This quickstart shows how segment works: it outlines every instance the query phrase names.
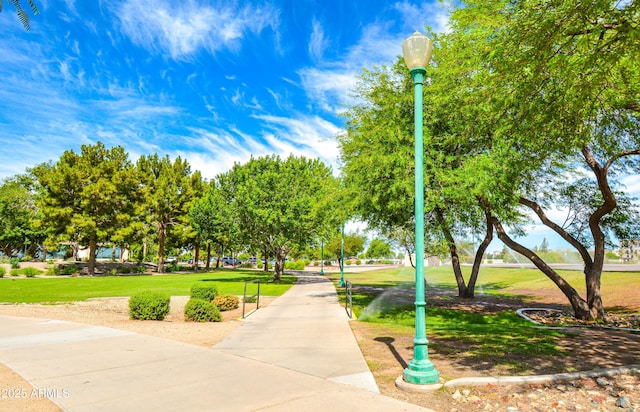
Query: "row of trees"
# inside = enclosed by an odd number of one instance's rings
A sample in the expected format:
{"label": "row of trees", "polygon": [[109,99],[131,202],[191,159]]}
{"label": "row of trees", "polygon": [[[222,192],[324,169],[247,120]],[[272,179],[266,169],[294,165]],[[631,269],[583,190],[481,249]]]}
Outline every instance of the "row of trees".
{"label": "row of trees", "polygon": [[[437,254],[446,246],[451,257],[460,297],[473,297],[481,260],[495,233],[506,246],[529,259],[564,292],[579,319],[600,319],[605,317],[600,287],[606,245],[614,239],[635,239],[640,233],[637,203],[626,194],[619,178],[639,172],[640,136],[640,34],[638,2],[559,0],[469,0],[452,12],[450,31],[435,37],[434,60],[427,70],[428,81],[424,88],[426,241],[428,252]],[[399,59],[395,63],[363,71],[356,92],[361,102],[346,111],[346,132],[339,137],[346,184],[351,187],[357,213],[373,227],[406,238],[413,221],[413,85],[405,65]],[[578,253],[584,264],[586,291],[585,298],[533,250],[526,247],[516,239],[533,215],[567,241]],[[469,280],[462,276],[456,239],[472,237],[480,238]],[[564,222],[553,222],[548,213],[555,208],[569,211]],[[354,189],[368,187],[366,194]]]}
{"label": "row of trees", "polygon": [[[168,156],[148,155],[133,163],[121,147],[107,148],[100,142],[94,145],[83,145],[79,153],[67,151],[54,163],[39,164],[27,173],[4,180],[0,191],[0,247],[4,255],[12,256],[23,249],[33,256],[38,245],[51,249],[63,244],[89,246],[88,271],[94,273],[97,247],[108,242],[130,251],[134,258],[142,261],[147,258],[149,245],[157,243],[158,271],[163,272],[167,247],[194,250],[196,266],[201,248],[206,248],[208,267],[212,251],[218,256],[234,251],[248,251],[276,261],[274,275],[276,280],[280,278],[286,256],[293,250],[302,251],[317,243],[334,238],[347,214],[335,213],[340,196],[338,181],[322,162],[294,156],[282,159],[276,156],[253,158],[206,182],[198,171],[192,172],[188,163],[179,157],[172,161]],[[364,237],[350,236],[361,240],[358,251],[362,249]]]}

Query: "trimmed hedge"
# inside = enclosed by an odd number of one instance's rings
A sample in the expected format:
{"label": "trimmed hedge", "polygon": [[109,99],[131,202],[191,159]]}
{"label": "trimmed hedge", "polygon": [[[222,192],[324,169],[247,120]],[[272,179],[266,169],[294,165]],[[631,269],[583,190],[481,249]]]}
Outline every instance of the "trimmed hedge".
{"label": "trimmed hedge", "polygon": [[219,295],[214,298],[211,303],[218,307],[220,311],[224,311],[236,309],[239,307],[239,298],[234,295],[226,294],[224,295]]}
{"label": "trimmed hedge", "polygon": [[4,276],[6,272],[6,270],[4,266],[0,266],[0,278],[4,277]]}
{"label": "trimmed hedge", "polygon": [[140,320],[163,320],[169,312],[170,308],[170,296],[164,293],[158,292],[142,292],[130,297],[129,301],[130,317],[131,319]]}
{"label": "trimmed hedge", "polygon": [[222,317],[219,308],[210,302],[206,300],[195,298],[191,298],[185,306],[184,313],[186,321],[207,322],[218,322],[222,321]]}
{"label": "trimmed hedge", "polygon": [[214,284],[202,282],[199,282],[192,285],[190,297],[197,299],[201,299],[210,302],[218,295],[218,291],[216,285]]}

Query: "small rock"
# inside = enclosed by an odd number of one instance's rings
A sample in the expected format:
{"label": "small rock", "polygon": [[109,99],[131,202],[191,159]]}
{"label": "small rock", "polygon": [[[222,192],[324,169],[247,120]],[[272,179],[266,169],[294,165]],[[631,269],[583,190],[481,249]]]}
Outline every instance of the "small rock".
{"label": "small rock", "polygon": [[506,410],[506,412],[519,412],[518,408],[514,407],[508,407]]}
{"label": "small rock", "polygon": [[617,407],[628,408],[631,406],[631,403],[629,399],[625,396],[621,396],[617,399],[616,404]]}
{"label": "small rock", "polygon": [[462,396],[459,390],[456,390],[452,396],[453,399],[456,400],[460,398]]}
{"label": "small rock", "polygon": [[602,377],[600,377],[596,379],[596,383],[601,386],[607,386],[611,384],[608,380]]}
{"label": "small rock", "polygon": [[469,396],[470,394],[470,390],[466,389],[462,391],[462,395],[465,396]]}

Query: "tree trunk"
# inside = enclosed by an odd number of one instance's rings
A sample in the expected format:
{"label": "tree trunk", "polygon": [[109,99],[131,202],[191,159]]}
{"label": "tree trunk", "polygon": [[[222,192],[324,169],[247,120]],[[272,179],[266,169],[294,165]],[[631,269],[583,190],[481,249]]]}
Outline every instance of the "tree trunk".
{"label": "tree trunk", "polygon": [[195,249],[194,254],[194,270],[197,271],[198,269],[199,251],[199,245],[196,245],[194,249]]}
{"label": "tree trunk", "polygon": [[486,223],[485,236],[478,248],[475,255],[471,273],[464,298],[474,298],[475,294],[475,288],[482,260],[487,249],[493,238],[493,226],[490,221],[491,216],[489,210],[483,207]]}
{"label": "tree trunk", "polygon": [[42,244],[41,249],[42,249],[42,253],[43,257],[42,256],[43,262],[45,262],[47,261],[47,249],[45,244]]}
{"label": "tree trunk", "polygon": [[158,232],[159,252],[158,250],[159,257],[157,269],[158,273],[164,273],[164,261],[166,230],[166,226],[165,228],[164,222],[160,222],[158,225],[159,234]]}
{"label": "tree trunk", "polygon": [[210,269],[211,251],[211,244],[209,241],[207,244],[207,258],[205,268],[206,266],[206,270],[208,270]]}
{"label": "tree trunk", "polygon": [[557,285],[569,301],[574,312],[574,316],[578,319],[585,320],[593,320],[594,318],[588,304],[570,284],[549,266],[534,252],[522,245],[516,242],[507,235],[500,221],[496,217],[491,217],[490,220],[498,234],[498,238],[508,247],[520,254],[526,257],[551,280]]}
{"label": "tree trunk", "polygon": [[112,261],[116,261],[116,245],[114,245],[116,244],[112,245],[112,255],[111,259]]}
{"label": "tree trunk", "polygon": [[[445,220],[443,211],[436,207],[435,213],[437,221],[443,233],[448,245],[454,274],[457,283],[458,293],[458,297],[468,297],[468,290],[461,269],[459,257],[455,241]],[[474,297],[472,292],[470,297]]]}
{"label": "tree trunk", "polygon": [[93,276],[95,275],[95,271],[96,255],[97,244],[96,240],[92,238],[90,241],[89,248],[88,269],[88,274],[89,276]]}
{"label": "tree trunk", "polygon": [[281,276],[284,272],[284,267],[286,255],[286,251],[282,250],[277,250],[275,254],[275,259],[276,259],[274,267],[274,272],[273,281],[275,282],[279,282],[281,278]]}

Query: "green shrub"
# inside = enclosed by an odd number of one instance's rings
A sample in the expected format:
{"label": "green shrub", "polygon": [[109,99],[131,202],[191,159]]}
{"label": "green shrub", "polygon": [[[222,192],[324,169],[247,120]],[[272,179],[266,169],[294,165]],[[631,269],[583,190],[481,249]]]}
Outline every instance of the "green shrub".
{"label": "green shrub", "polygon": [[53,266],[46,269],[45,275],[50,276],[58,276],[61,274],[61,270],[60,267],[56,266]]}
{"label": "green shrub", "polygon": [[43,272],[38,269],[33,267],[27,267],[22,269],[22,273],[27,277],[34,277],[42,273]]}
{"label": "green shrub", "polygon": [[129,301],[130,317],[131,319],[142,320],[163,320],[169,312],[170,308],[170,296],[164,293],[158,292],[142,292],[131,296]]}
{"label": "green shrub", "polygon": [[358,258],[355,262],[356,265],[361,265],[362,261],[359,259]]}
{"label": "green shrub", "polygon": [[78,269],[74,264],[70,264],[72,265],[67,265],[62,267],[61,270],[61,274],[64,275],[72,275],[80,271]]}
{"label": "green shrub", "polygon": [[210,302],[214,305],[218,307],[220,311],[224,311],[236,309],[239,307],[239,298],[234,295],[227,294],[223,295],[218,295]]}
{"label": "green shrub", "polygon": [[203,282],[199,282],[192,285],[190,298],[201,299],[209,302],[213,300],[218,294],[217,288],[215,284],[208,284]]}
{"label": "green shrub", "polygon": [[118,270],[120,274],[130,274],[132,272],[131,268],[124,266],[120,267],[119,266]]}
{"label": "green shrub", "polygon": [[324,266],[331,266],[331,261],[328,260],[324,262]]}
{"label": "green shrub", "polygon": [[352,261],[350,260],[346,260],[345,263],[347,265],[351,265],[352,263]]}
{"label": "green shrub", "polygon": [[311,264],[311,260],[307,259],[305,259],[303,260],[304,266],[307,266]]}
{"label": "green shrub", "polygon": [[192,298],[186,303],[184,311],[185,319],[186,321],[209,322],[218,322],[222,321],[222,317],[217,306],[206,300],[196,298]]}
{"label": "green shrub", "polygon": [[314,261],[313,264],[313,266],[319,266],[319,262],[318,261]]}
{"label": "green shrub", "polygon": [[27,268],[17,269],[11,269],[10,274],[11,276],[15,276],[24,275],[27,277],[34,277],[39,274],[42,273],[39,269],[32,267],[25,267]]}
{"label": "green shrub", "polygon": [[304,261],[300,260],[296,261],[289,261],[285,262],[285,269],[294,270],[304,270],[305,266]]}
{"label": "green shrub", "polygon": [[146,273],[146,269],[144,265],[140,264],[139,265],[135,267],[135,273],[142,274]]}
{"label": "green shrub", "polygon": [[0,278],[4,277],[4,276],[6,272],[6,270],[4,266],[0,266]]}
{"label": "green shrub", "polygon": [[18,258],[10,258],[9,260],[12,269],[18,269],[20,266],[20,259]]}

